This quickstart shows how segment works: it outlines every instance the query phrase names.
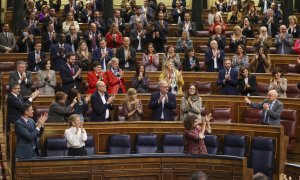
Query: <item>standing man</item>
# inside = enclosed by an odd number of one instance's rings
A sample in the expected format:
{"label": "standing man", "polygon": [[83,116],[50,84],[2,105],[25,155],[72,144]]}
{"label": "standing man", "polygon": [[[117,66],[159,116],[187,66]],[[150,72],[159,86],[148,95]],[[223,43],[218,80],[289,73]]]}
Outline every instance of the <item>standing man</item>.
{"label": "standing man", "polygon": [[62,91],[68,94],[70,90],[74,88],[80,91],[81,91],[81,87],[80,84],[82,81],[81,73],[81,69],[76,65],[75,64],[76,58],[76,54],[74,53],[69,53],[66,55],[67,61],[67,63],[63,64],[61,68],[60,74],[62,81]]}
{"label": "standing man", "polygon": [[106,47],[106,40],[104,39],[100,39],[99,44],[99,48],[97,48],[97,49],[93,51],[93,55],[92,60],[95,61],[99,61],[102,67],[102,70],[106,71],[107,69],[108,62],[110,61],[113,56],[113,52],[112,49]]}
{"label": "standing man", "polygon": [[22,107],[21,111],[22,115],[16,122],[15,125],[15,129],[17,141],[16,148],[15,157],[18,159],[31,159],[34,157],[39,157],[38,139],[37,138],[42,135],[43,131],[44,125],[48,117],[47,113],[43,114],[38,120],[36,126],[34,120],[32,119],[33,115],[34,112],[31,104],[27,104],[25,103]]}
{"label": "standing man", "polygon": [[246,96],[245,98],[245,102],[251,107],[257,109],[261,109],[263,110],[262,117],[262,124],[267,125],[280,125],[280,117],[283,110],[283,103],[278,100],[278,94],[276,90],[270,90],[268,93],[268,99],[265,99],[263,102],[259,103],[252,103]]}
{"label": "standing man", "polygon": [[238,90],[237,86],[238,82],[238,71],[233,68],[231,68],[231,61],[229,58],[225,58],[224,63],[224,69],[223,69],[219,71],[218,79],[216,83],[217,86],[221,86],[221,94],[224,95],[236,95],[238,94]]}
{"label": "standing man", "polygon": [[41,46],[42,48],[41,42],[35,42],[34,45],[34,51],[28,53],[28,71],[35,72],[36,72],[42,69],[42,68],[46,62],[46,53],[42,51],[41,50]]}
{"label": "standing man", "polygon": [[135,71],[136,69],[136,52],[134,48],[129,46],[130,45],[130,41],[129,37],[124,37],[123,43],[123,47],[118,48],[116,52],[116,56],[119,60],[120,66],[120,68],[126,71]]}
{"label": "standing man", "polygon": [[275,36],[275,40],[274,43],[276,47],[276,54],[293,54],[293,52],[292,48],[294,44],[293,39],[293,35],[288,33],[287,34],[287,29],[285,25],[281,25],[280,28],[280,32]]}
{"label": "standing man", "polygon": [[168,83],[164,80],[160,80],[158,84],[160,91],[158,92],[152,93],[151,96],[149,104],[149,108],[153,110],[152,111],[151,120],[160,121],[174,121],[174,111],[177,108],[176,99],[175,95],[169,92],[169,87]]}
{"label": "standing man", "polygon": [[223,65],[223,61],[225,57],[225,55],[224,50],[218,48],[218,44],[216,40],[212,40],[210,43],[210,47],[205,53],[205,64],[207,67],[207,72],[218,72],[222,69],[224,68]]}
{"label": "standing man", "polygon": [[104,82],[103,81],[99,81],[96,83],[96,87],[97,91],[91,96],[91,102],[92,110],[90,122],[104,122],[112,120],[110,118],[109,110],[112,110],[113,108],[112,104],[115,98],[115,95],[111,96],[110,97],[106,91],[106,86]]}
{"label": "standing man", "polygon": [[89,51],[90,52],[95,51],[99,46],[99,42],[102,37],[103,37],[101,31],[99,30],[97,30],[97,28],[96,24],[92,22],[89,26],[89,30],[84,33],[83,38],[87,43],[87,44]]}
{"label": "standing man", "polygon": [[196,32],[196,27],[195,22],[192,22],[191,19],[190,15],[187,11],[184,15],[184,21],[179,24],[178,27],[178,34],[182,34],[183,31],[188,31],[190,35],[191,36],[195,36]]}
{"label": "standing man", "polygon": [[13,71],[9,74],[9,85],[11,86],[14,84],[20,84],[21,90],[21,95],[24,96],[29,96],[32,92],[31,88],[33,84],[32,79],[32,75],[30,71],[26,71],[26,65],[24,61],[18,61],[17,64],[17,70]]}
{"label": "standing man", "polygon": [[16,43],[15,38],[13,33],[7,31],[9,31],[9,25],[8,23],[4,23],[3,25],[2,23],[2,32],[0,34],[0,54],[3,53],[7,54],[12,52],[15,48],[16,47]]}

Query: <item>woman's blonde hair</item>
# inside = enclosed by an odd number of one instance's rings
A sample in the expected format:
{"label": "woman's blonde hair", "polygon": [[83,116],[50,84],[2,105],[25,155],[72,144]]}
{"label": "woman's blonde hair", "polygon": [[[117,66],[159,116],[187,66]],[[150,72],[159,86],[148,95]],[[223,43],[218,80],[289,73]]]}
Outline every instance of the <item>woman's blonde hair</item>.
{"label": "woman's blonde hair", "polygon": [[291,15],[287,18],[290,20],[290,19],[294,19],[295,23],[297,23],[297,17],[295,15]]}
{"label": "woman's blonde hair", "polygon": [[77,54],[84,57],[84,58],[88,59],[90,54],[89,53],[88,48],[85,49],[87,50],[81,50],[81,46],[80,48],[81,44],[85,43],[86,45],[87,47],[87,45],[86,41],[80,41],[78,45]]}
{"label": "woman's blonde hair", "polygon": [[75,122],[78,117],[80,119],[79,115],[75,114],[73,114],[69,116],[68,121],[70,126],[74,125],[73,124],[73,122]]}
{"label": "woman's blonde hair", "polygon": [[[110,27],[109,32],[110,33],[112,33],[113,27],[116,26],[118,27],[118,24],[115,22],[113,22]],[[119,33],[119,29],[115,32],[118,33]]]}
{"label": "woman's blonde hair", "polygon": [[136,89],[132,88],[129,88],[127,91],[126,103],[127,107],[130,107],[130,96],[135,95],[137,93]]}
{"label": "woman's blonde hair", "polygon": [[107,67],[108,65],[108,69],[110,69],[113,63],[118,62],[119,62],[119,59],[115,57],[113,58],[109,61]]}

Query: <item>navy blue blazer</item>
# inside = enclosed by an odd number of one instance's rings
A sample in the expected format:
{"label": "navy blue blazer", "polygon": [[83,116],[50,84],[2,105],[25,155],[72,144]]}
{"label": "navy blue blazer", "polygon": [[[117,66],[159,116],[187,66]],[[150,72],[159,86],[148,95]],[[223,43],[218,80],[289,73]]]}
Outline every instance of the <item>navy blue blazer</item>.
{"label": "navy blue blazer", "polygon": [[[64,66],[63,64],[60,71],[60,76],[62,80],[62,86],[61,90],[66,93],[68,94],[70,90],[74,88],[74,85],[80,92],[81,90],[81,88],[80,83],[82,82],[82,78],[80,77],[76,77],[78,78],[73,79],[73,76],[69,67],[65,62]],[[74,75],[76,74],[79,69],[80,68],[76,65],[73,66],[74,70]]]}
{"label": "navy blue blazer", "polygon": [[163,110],[164,116],[164,120],[169,121],[174,121],[174,111],[176,110],[177,106],[176,102],[176,98],[174,94],[170,93],[166,94],[168,95],[168,102],[164,104],[164,108],[162,110],[162,103],[158,103],[158,101],[160,97],[160,92],[154,92],[156,93],[152,93],[151,96],[149,104],[149,108],[153,110],[152,111],[151,120],[155,120],[157,121],[161,120],[161,115]]}
{"label": "navy blue blazer", "polygon": [[[206,71],[209,72],[215,72],[214,65],[213,55],[212,50],[210,47],[205,53],[205,64],[207,67]],[[217,56],[217,61],[218,71],[219,71],[224,68],[223,63],[224,57],[225,59],[225,54],[223,50],[219,49],[220,53],[218,57]]]}
{"label": "navy blue blazer", "polygon": [[36,64],[35,55],[35,51],[31,52],[28,55],[28,66],[27,70],[32,72],[36,72],[35,67],[38,66],[40,70],[41,69],[42,69],[45,63],[46,63],[45,59],[46,61],[46,53],[42,51],[40,51],[40,53],[41,61],[37,63]]}
{"label": "navy blue blazer", "polygon": [[[109,120],[110,119],[110,115],[108,119],[105,119],[105,114],[107,109],[112,111],[113,107],[111,104],[109,105],[106,103],[104,104],[98,91],[97,91],[91,96],[91,100],[92,112],[90,117],[90,121],[93,122],[104,122]],[[109,96],[106,92],[105,94],[105,97],[106,101],[108,100]]]}
{"label": "navy blue blazer", "polygon": [[[92,52],[93,51],[92,46],[93,44],[92,39],[89,38],[90,31],[89,30],[87,31],[83,34],[83,38],[86,42],[88,47],[89,52]],[[96,30],[95,35],[96,39],[95,37],[96,43],[96,48],[99,48],[99,37],[98,39],[99,33],[102,38],[103,36],[103,35],[100,31]]]}
{"label": "navy blue blazer", "polygon": [[[101,60],[102,55],[101,50],[102,49],[98,48],[97,49],[93,51],[92,61],[98,61],[102,64],[101,65],[103,69],[103,62],[104,62],[102,58]],[[110,61],[113,56],[113,52],[112,49],[106,47],[106,51],[108,51],[108,54],[106,58],[105,57],[105,62],[106,66],[106,68],[109,61]]]}
{"label": "navy blue blazer", "polygon": [[238,82],[238,71],[232,68],[231,67],[230,74],[230,80],[227,81],[226,80],[224,84],[223,81],[225,79],[225,75],[226,73],[225,69],[220,70],[219,72],[218,79],[216,83],[217,86],[221,86],[221,94],[224,95],[238,95],[238,90],[237,86]]}
{"label": "navy blue blazer", "polygon": [[[80,40],[80,33],[77,33],[77,37],[76,40],[73,41],[74,47],[74,52],[76,52],[77,51]],[[69,34],[65,36],[66,40],[66,43],[70,45],[72,49],[72,44],[71,35]]]}
{"label": "navy blue blazer", "polygon": [[[136,69],[136,52],[134,48],[130,47],[129,48],[129,49],[131,57],[132,58],[128,59],[129,69],[131,71],[135,71]],[[119,60],[120,66],[121,69],[125,69],[125,65],[126,63],[125,58],[124,47],[119,47],[121,48],[118,48],[116,52],[116,56]]]}
{"label": "navy blue blazer", "polygon": [[49,52],[52,45],[57,43],[56,38],[55,40],[51,39],[50,40],[49,33],[46,31],[47,32],[43,33],[42,38],[42,51],[47,52]]}
{"label": "navy blue blazer", "polygon": [[259,95],[256,89],[256,76],[254,75],[250,75],[248,78],[248,83],[250,86],[249,88],[245,88],[245,83],[244,78],[241,78],[238,80],[239,92],[242,94],[240,95],[247,96],[249,92],[250,96],[257,96]]}
{"label": "navy blue blazer", "polygon": [[33,154],[33,146],[37,147],[36,151],[39,155],[38,146],[38,139],[37,139],[43,132],[43,128],[40,128],[40,131],[37,130],[33,119],[29,119],[27,124],[25,120],[21,117],[16,121],[15,126],[15,130],[17,141],[16,148],[15,157],[19,159],[31,159]]}
{"label": "navy blue blazer", "polygon": [[65,64],[66,63],[66,59],[65,57],[68,52],[72,52],[71,46],[65,43],[64,44],[64,48],[63,53],[62,55],[58,54],[59,50],[59,45],[57,44],[52,45],[50,51],[50,57],[52,64],[52,69],[56,71],[60,71],[61,70],[61,66]]}
{"label": "navy blue blazer", "polygon": [[12,93],[8,93],[6,103],[7,101],[7,122],[11,123],[15,123],[21,116],[21,112],[22,104],[25,103],[31,104],[31,102],[27,100],[25,100],[22,96],[18,96],[18,98],[14,95]]}

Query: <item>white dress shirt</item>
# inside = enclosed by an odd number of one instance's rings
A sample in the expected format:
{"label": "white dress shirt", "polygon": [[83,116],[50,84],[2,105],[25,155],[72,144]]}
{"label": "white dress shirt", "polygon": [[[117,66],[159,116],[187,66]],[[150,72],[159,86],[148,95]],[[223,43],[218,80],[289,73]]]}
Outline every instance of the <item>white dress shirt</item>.
{"label": "white dress shirt", "polygon": [[68,129],[66,129],[64,135],[67,141],[67,147],[70,148],[80,148],[84,146],[85,146],[84,140],[85,142],[87,139],[87,134],[85,130],[80,128],[78,130],[77,134],[75,134],[76,131],[76,127],[73,127],[73,126]]}
{"label": "white dress shirt", "polygon": [[[106,104],[107,102],[105,98],[105,94],[102,95],[100,92],[99,94],[102,100],[103,104]],[[105,114],[105,119],[108,119],[109,117],[109,111],[110,110],[106,109]]]}

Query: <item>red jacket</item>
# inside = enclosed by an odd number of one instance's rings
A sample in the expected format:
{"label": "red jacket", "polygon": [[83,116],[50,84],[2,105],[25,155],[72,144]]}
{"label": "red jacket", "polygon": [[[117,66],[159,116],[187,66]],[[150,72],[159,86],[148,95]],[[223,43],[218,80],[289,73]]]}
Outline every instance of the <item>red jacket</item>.
{"label": "red jacket", "polygon": [[117,94],[118,92],[119,86],[122,90],[122,93],[126,93],[126,89],[124,84],[125,82],[124,78],[118,79],[120,78],[117,78],[111,70],[110,70],[106,72],[106,82],[105,82],[108,87],[108,91],[107,89],[108,94]]}
{"label": "red jacket", "polygon": [[123,43],[122,40],[122,34],[120,33],[116,33],[116,41],[113,41],[113,39],[112,34],[108,32],[106,35],[106,37],[107,47],[112,49],[113,48],[117,48],[121,47]]}
{"label": "red jacket", "polygon": [[95,71],[92,71],[88,73],[87,77],[88,85],[87,94],[94,94],[92,93],[96,92],[96,83],[100,80],[105,82],[106,76],[105,72],[101,72],[100,77],[97,77]]}

